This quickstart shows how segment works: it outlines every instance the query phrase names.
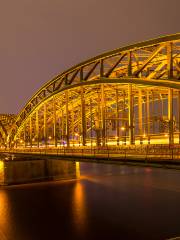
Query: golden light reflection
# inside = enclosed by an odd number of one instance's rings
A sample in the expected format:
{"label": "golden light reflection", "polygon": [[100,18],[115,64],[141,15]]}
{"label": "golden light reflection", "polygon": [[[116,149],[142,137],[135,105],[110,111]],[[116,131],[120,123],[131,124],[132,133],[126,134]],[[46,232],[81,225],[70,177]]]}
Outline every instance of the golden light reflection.
{"label": "golden light reflection", "polygon": [[4,234],[3,232],[6,232],[8,229],[10,223],[9,220],[9,204],[8,197],[5,191],[3,190],[1,190],[0,193],[0,239],[5,239],[7,238],[3,238]]}
{"label": "golden light reflection", "polygon": [[4,161],[0,161],[0,185],[4,183]]}
{"label": "golden light reflection", "polygon": [[75,184],[73,199],[73,204],[72,208],[73,210],[74,220],[77,231],[82,233],[84,232],[86,228],[87,212],[86,201],[85,196],[84,187],[81,182],[77,181],[76,186]]}
{"label": "golden light reflection", "polygon": [[78,162],[76,162],[76,178],[80,178],[80,163]]}

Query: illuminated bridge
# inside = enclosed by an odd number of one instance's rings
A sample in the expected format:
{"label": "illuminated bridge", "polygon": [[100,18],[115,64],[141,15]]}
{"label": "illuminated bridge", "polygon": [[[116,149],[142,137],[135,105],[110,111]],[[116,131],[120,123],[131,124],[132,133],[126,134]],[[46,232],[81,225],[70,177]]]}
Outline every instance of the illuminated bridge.
{"label": "illuminated bridge", "polygon": [[54,78],[37,91],[27,103],[11,125],[4,132],[3,125],[0,121],[1,135],[1,148],[47,148],[66,147],[64,148],[119,146],[123,145],[180,144],[180,34],[175,34],[123,47],[103,54],[81,63],[60,74]]}

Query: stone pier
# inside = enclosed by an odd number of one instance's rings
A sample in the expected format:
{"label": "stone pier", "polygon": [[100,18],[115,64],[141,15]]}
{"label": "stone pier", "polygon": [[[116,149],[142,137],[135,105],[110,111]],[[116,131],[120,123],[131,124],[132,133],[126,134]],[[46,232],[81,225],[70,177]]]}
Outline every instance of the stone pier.
{"label": "stone pier", "polygon": [[71,161],[66,161],[51,159],[39,159],[37,160],[0,160],[0,185],[7,185],[24,183],[48,180],[52,180],[69,179],[77,178],[79,175],[79,167],[78,163]]}

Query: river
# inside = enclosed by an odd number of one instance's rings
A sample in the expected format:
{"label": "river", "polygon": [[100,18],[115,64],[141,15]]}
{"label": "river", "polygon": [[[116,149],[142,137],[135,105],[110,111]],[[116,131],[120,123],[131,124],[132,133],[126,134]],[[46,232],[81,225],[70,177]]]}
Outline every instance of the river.
{"label": "river", "polygon": [[80,168],[80,175],[78,179],[44,182],[0,187],[0,240],[40,240],[93,239],[117,239],[160,240],[180,236],[180,171],[166,169],[107,164],[89,163],[83,162],[79,164]]}

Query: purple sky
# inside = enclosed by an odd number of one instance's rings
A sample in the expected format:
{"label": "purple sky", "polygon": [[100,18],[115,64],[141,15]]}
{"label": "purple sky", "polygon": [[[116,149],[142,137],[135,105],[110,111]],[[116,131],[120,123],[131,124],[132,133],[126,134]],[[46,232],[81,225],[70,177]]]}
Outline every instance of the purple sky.
{"label": "purple sky", "polygon": [[1,73],[0,82],[0,113],[18,113],[32,95],[45,83],[57,74],[78,63],[89,58],[102,53],[128,44],[153,38],[163,35],[179,32],[179,18],[180,0],[1,0],[0,9],[0,69]]}

